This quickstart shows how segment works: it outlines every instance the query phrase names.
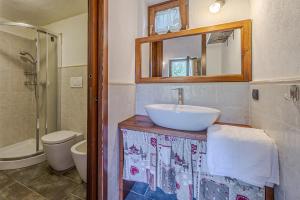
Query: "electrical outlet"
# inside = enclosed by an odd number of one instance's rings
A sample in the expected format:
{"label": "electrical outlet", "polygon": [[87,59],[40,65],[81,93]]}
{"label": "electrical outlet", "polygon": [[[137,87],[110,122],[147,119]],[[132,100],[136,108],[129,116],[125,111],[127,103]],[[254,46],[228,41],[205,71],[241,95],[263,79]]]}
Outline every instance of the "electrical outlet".
{"label": "electrical outlet", "polygon": [[252,92],[252,98],[255,100],[259,100],[259,90],[257,89],[253,89]]}

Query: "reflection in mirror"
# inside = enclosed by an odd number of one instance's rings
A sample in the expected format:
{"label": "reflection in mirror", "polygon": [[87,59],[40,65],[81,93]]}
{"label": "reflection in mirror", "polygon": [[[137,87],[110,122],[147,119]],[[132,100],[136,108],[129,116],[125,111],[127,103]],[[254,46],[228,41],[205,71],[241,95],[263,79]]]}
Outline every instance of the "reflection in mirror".
{"label": "reflection in mirror", "polygon": [[177,77],[200,76],[208,76],[223,75],[236,74],[240,75],[242,66],[241,65],[242,60],[241,47],[241,29],[234,29],[232,30],[220,31],[203,34],[174,38],[150,43],[143,43],[141,48],[142,52],[141,65],[142,63],[142,78],[157,77]]}
{"label": "reflection in mirror", "polygon": [[201,45],[202,35],[197,35],[195,36],[184,37],[165,40],[163,42],[163,60],[162,77],[166,77],[194,76],[201,75],[200,70],[201,72],[201,60],[202,50]]}
{"label": "reflection in mirror", "polygon": [[241,29],[233,29],[235,30],[223,31],[215,32],[207,34],[206,60],[207,62],[207,75],[211,76],[212,75],[220,75],[237,74],[241,74],[241,67],[242,69],[241,62]]}
{"label": "reflection in mirror", "polygon": [[199,67],[201,68],[200,62],[198,62],[200,59],[196,57],[191,58],[189,56],[185,58],[174,59],[170,59],[169,63],[169,67],[167,68],[169,71],[169,77],[175,77],[188,76],[199,75],[198,73],[200,72]]}
{"label": "reflection in mirror", "polygon": [[151,77],[150,73],[151,69],[150,64],[151,64],[150,59],[150,43],[143,43],[141,47],[142,51],[142,57],[141,68],[142,74],[141,74],[143,78]]}
{"label": "reflection in mirror", "polygon": [[142,78],[151,77],[171,77],[194,76],[201,76],[203,70],[202,68],[206,66],[201,65],[202,49],[202,35],[198,35],[194,36],[190,36],[169,39],[167,40],[149,43],[142,43]]}

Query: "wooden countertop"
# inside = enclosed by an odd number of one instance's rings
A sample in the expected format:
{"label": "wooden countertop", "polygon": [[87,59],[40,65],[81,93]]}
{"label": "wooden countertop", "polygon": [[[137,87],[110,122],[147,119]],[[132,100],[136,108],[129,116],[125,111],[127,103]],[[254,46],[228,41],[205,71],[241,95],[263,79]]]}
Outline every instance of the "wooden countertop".
{"label": "wooden countertop", "polygon": [[[176,137],[187,138],[195,140],[206,140],[207,138],[207,131],[184,131],[166,128],[159,126],[154,124],[148,116],[139,115],[135,115],[135,116],[129,118],[119,123],[118,127],[120,128],[118,129],[125,129],[137,131],[153,133],[163,135],[174,136]],[[249,127],[248,125],[231,124],[227,123],[221,123],[217,122],[217,124],[223,124],[236,126]]]}
{"label": "wooden countertop", "polygon": [[119,128],[122,129],[127,129],[137,131],[153,133],[164,135],[179,137],[192,139],[197,140],[206,140],[207,136],[207,132],[205,131],[200,131],[196,132],[190,131],[184,131],[166,128],[155,125],[148,116],[136,115],[124,121],[119,123]]}

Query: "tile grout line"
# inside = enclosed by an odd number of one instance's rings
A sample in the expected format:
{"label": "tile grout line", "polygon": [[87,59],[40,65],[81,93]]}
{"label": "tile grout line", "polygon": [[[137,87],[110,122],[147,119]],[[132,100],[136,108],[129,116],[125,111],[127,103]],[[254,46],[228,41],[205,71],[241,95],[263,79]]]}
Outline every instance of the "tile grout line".
{"label": "tile grout line", "polygon": [[[63,177],[67,179],[76,185],[76,187],[75,185],[73,192],[78,186],[82,185],[77,183],[77,182],[71,180],[73,179],[64,175],[58,175],[54,173],[52,174],[50,174],[51,175],[52,175],[56,176],[60,178]],[[80,197],[76,195],[71,192],[68,194],[76,197],[80,199],[81,200],[86,200],[84,199],[83,199]],[[46,175],[50,175],[49,174],[46,174],[39,177],[40,178],[44,176],[48,176]],[[45,197],[47,200],[49,199]],[[38,191],[37,193],[39,194]]]}
{"label": "tile grout line", "polygon": [[149,187],[148,187],[145,193],[144,194],[144,195],[138,193],[132,190],[130,190],[130,193],[137,194],[135,195],[141,196],[148,200],[155,200],[149,197],[147,197],[145,196],[149,189]]}
{"label": "tile grout line", "polygon": [[[83,199],[81,197],[77,196],[78,195],[71,193],[74,192],[79,186],[80,188],[81,184],[76,185],[74,188],[75,189],[71,191],[70,194],[81,199]],[[86,186],[83,185],[85,188]],[[86,199],[86,198],[85,197],[85,199]]]}
{"label": "tile grout line", "polygon": [[[41,169],[42,170],[47,172],[48,173],[43,173],[32,179],[31,181],[34,181],[40,178],[42,178],[49,175],[54,175],[58,177],[59,178],[63,178],[68,181],[69,181],[74,184],[75,187],[73,189],[68,195],[70,195],[80,199],[81,200],[85,200],[85,198],[81,198],[80,196],[76,196],[78,195],[71,193],[73,192],[78,188],[81,186],[85,187],[84,183],[83,182],[79,183],[76,180],[76,179],[63,174],[59,175],[50,172],[47,168],[42,166]],[[11,183],[8,184],[0,190],[0,191],[14,184],[17,184],[23,187],[34,194],[36,194],[46,199],[46,200],[50,200],[48,198],[41,194],[33,188],[29,187],[31,186],[24,183],[23,183],[15,178],[16,177],[12,175],[14,174],[8,174],[4,172],[2,174],[6,176],[7,178],[11,180]],[[22,170],[18,170],[21,171],[22,173]]]}
{"label": "tile grout line", "polygon": [[[47,198],[43,195],[39,193],[33,189],[32,189],[29,187],[16,180],[14,180],[15,182],[23,186],[29,190],[43,197],[48,200],[48,198]],[[69,194],[74,196],[82,200],[85,200],[83,199],[82,198],[78,196],[73,194],[70,192]],[[43,175],[37,178],[39,178],[45,176],[47,176],[47,174],[46,174],[44,175]],[[80,185],[76,185],[75,189],[76,188]]]}
{"label": "tile grout line", "polygon": [[[9,184],[0,189],[0,191],[1,191],[16,183],[17,182],[13,179],[12,178],[12,182]],[[9,176],[9,178],[10,178],[10,177]]]}
{"label": "tile grout line", "polygon": [[73,196],[74,196],[82,200],[85,200],[80,197],[72,193],[69,194]]}
{"label": "tile grout line", "polygon": [[72,178],[65,175],[61,175],[64,177],[68,179],[74,183],[78,185],[80,185],[84,183],[79,183],[77,182]]}
{"label": "tile grout line", "polygon": [[32,192],[37,194],[45,198],[45,199],[49,199],[47,198],[41,194],[34,190],[28,187],[20,182],[16,180],[15,181],[15,182],[23,186]]}
{"label": "tile grout line", "polygon": [[148,186],[144,194],[144,197],[146,195],[150,188],[150,186]]}
{"label": "tile grout line", "polygon": [[150,199],[145,197],[145,196],[138,193],[136,193],[136,192],[131,190],[129,194],[132,193],[145,198],[148,199]]}

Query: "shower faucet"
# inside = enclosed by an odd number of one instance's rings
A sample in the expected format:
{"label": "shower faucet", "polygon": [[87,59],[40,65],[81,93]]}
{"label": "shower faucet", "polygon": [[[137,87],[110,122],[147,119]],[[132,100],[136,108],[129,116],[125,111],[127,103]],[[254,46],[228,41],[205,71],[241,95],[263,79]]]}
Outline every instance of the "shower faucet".
{"label": "shower faucet", "polygon": [[176,104],[180,105],[183,105],[184,103],[184,93],[183,95],[184,89],[182,88],[176,88],[172,90],[177,90],[178,92],[178,103]]}

